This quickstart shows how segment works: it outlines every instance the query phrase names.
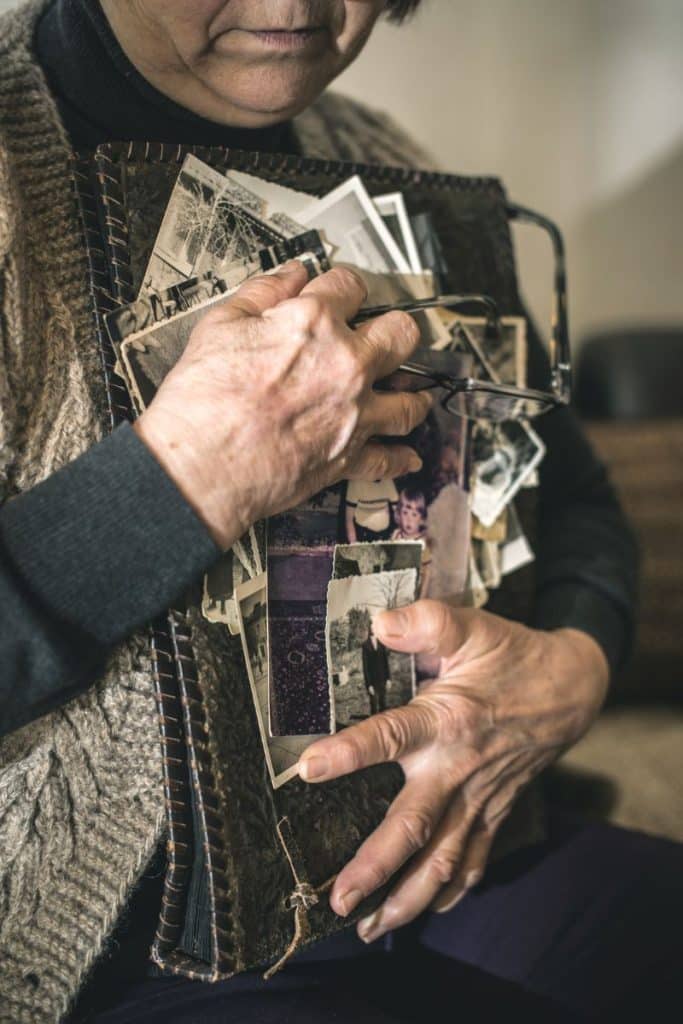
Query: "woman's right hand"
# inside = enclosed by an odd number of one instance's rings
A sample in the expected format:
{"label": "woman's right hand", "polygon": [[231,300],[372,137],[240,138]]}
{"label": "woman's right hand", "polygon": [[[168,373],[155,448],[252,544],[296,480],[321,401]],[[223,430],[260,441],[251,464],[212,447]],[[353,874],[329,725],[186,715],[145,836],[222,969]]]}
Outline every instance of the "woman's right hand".
{"label": "woman's right hand", "polygon": [[182,357],[166,377],[150,405],[134,425],[137,432],[208,527],[216,543],[225,550],[256,520],[289,508],[339,479],[396,477],[420,468],[419,456],[407,446],[381,443],[374,439],[382,435],[406,435],[426,417],[432,403],[428,393],[374,392],[373,384],[403,363],[420,341],[416,322],[406,313],[390,312],[353,330],[347,325],[367,297],[362,278],[346,267],[338,267],[309,282],[303,264],[293,261],[274,274],[249,280],[230,299],[211,308],[194,329]]}

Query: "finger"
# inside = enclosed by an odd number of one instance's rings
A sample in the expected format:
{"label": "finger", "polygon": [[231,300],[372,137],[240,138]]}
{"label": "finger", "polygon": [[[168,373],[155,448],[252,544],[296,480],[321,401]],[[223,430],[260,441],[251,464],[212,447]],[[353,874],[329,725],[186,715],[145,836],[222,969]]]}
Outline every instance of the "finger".
{"label": "finger", "polygon": [[385,479],[395,479],[402,476],[419,471],[422,466],[422,460],[412,448],[403,445],[383,444],[376,442],[367,442],[352,460],[344,464],[343,475],[345,479],[374,481]]}
{"label": "finger", "polygon": [[414,919],[428,907],[443,887],[454,878],[464,855],[476,813],[467,808],[462,794],[458,792],[442,818],[432,839],[407,868],[382,905],[374,913],[358,922],[358,935],[366,942],[374,941],[389,930],[401,927]]}
{"label": "finger", "polygon": [[437,725],[431,706],[412,702],[407,705],[377,714],[358,724],[347,728],[334,735],[315,742],[308,747],[298,762],[300,777],[309,782],[320,782],[356,771],[371,765],[397,760],[432,741],[436,733]]}
{"label": "finger", "polygon": [[394,801],[383,821],[359,848],[355,856],[344,868],[336,880],[330,898],[332,909],[338,914],[345,916],[352,912],[361,901],[387,882],[408,859],[422,849],[432,836],[443,814],[448,801],[448,791],[432,778],[427,781],[407,782]]}
{"label": "finger", "polygon": [[336,266],[331,270],[315,278],[306,284],[301,293],[302,297],[315,297],[325,302],[330,306],[333,313],[345,322],[353,318],[359,310],[367,298],[368,292],[367,286],[362,277],[354,270],[345,266]]}
{"label": "finger", "polygon": [[430,905],[430,909],[443,914],[455,907],[469,890],[476,886],[483,876],[498,826],[489,828],[482,820],[473,827],[464,857],[453,881],[444,886]]}
{"label": "finger", "polygon": [[291,260],[273,273],[254,277],[243,283],[227,301],[216,308],[216,314],[221,320],[229,322],[247,317],[259,316],[281,302],[299,295],[309,279],[304,264],[298,260]]}
{"label": "finger", "polygon": [[452,655],[464,645],[476,623],[471,610],[455,608],[443,602],[425,599],[399,609],[379,612],[374,619],[378,638],[392,649],[447,657]]}
{"label": "finger", "polygon": [[370,434],[384,436],[404,436],[408,434],[425,419],[433,404],[431,394],[426,391],[412,393],[407,392],[387,393],[373,392],[364,409],[362,419]]}
{"label": "finger", "polygon": [[409,357],[420,342],[420,332],[416,321],[408,313],[393,311],[361,324],[354,332],[354,336],[366,358],[371,378],[374,382],[387,376],[395,370]]}

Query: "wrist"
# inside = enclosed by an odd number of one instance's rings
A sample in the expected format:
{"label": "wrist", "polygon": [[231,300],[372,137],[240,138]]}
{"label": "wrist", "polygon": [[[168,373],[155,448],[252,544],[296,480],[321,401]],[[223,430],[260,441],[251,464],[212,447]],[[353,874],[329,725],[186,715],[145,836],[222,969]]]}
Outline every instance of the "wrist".
{"label": "wrist", "polygon": [[576,691],[585,708],[588,726],[598,714],[606,698],[610,679],[610,670],[607,658],[601,646],[591,635],[580,629],[566,627],[553,630],[551,635],[562,645],[563,659],[567,659]]}
{"label": "wrist", "polygon": [[[206,462],[202,459],[200,447],[192,444],[188,432],[183,433],[183,424],[161,424],[149,409],[134,422],[133,428],[139,439],[148,449],[204,524],[213,541],[223,550],[227,550],[233,542],[246,532],[250,521],[241,522],[238,505],[218,484],[218,474],[207,471]],[[227,508],[234,514],[226,515]]]}

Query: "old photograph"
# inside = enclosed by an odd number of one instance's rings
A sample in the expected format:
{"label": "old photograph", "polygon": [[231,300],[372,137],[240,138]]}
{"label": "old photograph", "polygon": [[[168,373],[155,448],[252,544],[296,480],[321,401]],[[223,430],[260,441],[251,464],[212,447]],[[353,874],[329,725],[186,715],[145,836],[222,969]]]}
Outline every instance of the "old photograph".
{"label": "old photograph", "polygon": [[508,507],[507,528],[507,535],[501,547],[501,574],[505,576],[529,564],[535,560],[535,556],[530,544],[523,531],[519,517],[513,502]]}
{"label": "old photograph", "polygon": [[142,292],[166,287],[180,279],[201,275],[209,271],[226,280],[242,265],[249,264],[260,250],[285,239],[287,232],[266,219],[266,202],[241,183],[221,174],[191,154],[186,157],[169,201],[144,277]]}
{"label": "old photograph", "polygon": [[518,387],[526,388],[527,346],[527,323],[524,317],[505,316],[500,318],[501,329],[500,334],[493,335],[486,330],[486,320],[482,317],[470,317],[458,315],[451,327],[452,337],[476,358],[484,372],[477,376],[489,379],[495,383],[513,384]]}
{"label": "old photograph", "polygon": [[388,194],[374,197],[373,202],[388,229],[406,257],[413,273],[419,273],[423,270],[411,224],[407,213],[404,196],[400,191]]}
{"label": "old photograph", "polygon": [[326,640],[328,665],[333,692],[335,729],[342,728],[378,712],[407,703],[415,694],[415,665],[413,655],[392,652],[380,642],[373,632],[373,616],[382,610],[402,607],[414,602],[417,591],[417,571],[412,569],[331,580],[328,587]]}
{"label": "old photograph", "polygon": [[472,497],[472,510],[484,526],[491,526],[529,476],[539,464],[545,454],[545,446],[536,433],[523,422],[514,421],[495,424],[479,421],[473,432],[473,449],[474,481]]}
{"label": "old photograph", "polygon": [[273,736],[331,732],[332,727],[332,702],[325,650],[325,629],[327,586],[332,573],[332,552],[326,549],[313,548],[306,551],[268,552],[268,618],[270,665],[269,732]]}
{"label": "old photograph", "polygon": [[334,552],[333,577],[337,579],[383,572],[415,569],[419,575],[424,546],[424,541],[404,541],[399,540],[373,543],[363,543],[336,545]]}
{"label": "old photograph", "polygon": [[324,240],[334,247],[332,263],[346,262],[374,272],[394,271],[407,274],[412,269],[376,209],[360,178],[354,176],[329,193],[321,200],[316,199],[299,211],[298,217],[304,226],[317,228],[322,233]]}
{"label": "old photograph", "polygon": [[423,459],[421,470],[394,480],[350,481],[344,490],[342,508],[343,539],[349,544],[361,542],[409,541],[423,543],[420,575],[419,596],[452,600],[462,593],[467,576],[470,524],[467,443],[469,428],[466,421],[435,408],[426,421],[413,431],[407,440]]}
{"label": "old photograph", "polygon": [[341,495],[341,486],[334,486],[314,495],[294,508],[271,517],[268,522],[268,550],[276,553],[315,548],[327,548],[331,552],[338,538]]}
{"label": "old photograph", "polygon": [[265,574],[247,582],[237,588],[235,595],[243,649],[265,758],[272,784],[276,789],[297,775],[296,764],[301,754],[311,742],[317,739],[318,735],[270,738],[268,732],[268,682],[269,676],[267,614],[267,583]]}
{"label": "old photograph", "polygon": [[226,625],[233,635],[239,634],[239,622],[234,597],[236,588],[252,577],[232,550],[227,550],[214,564],[204,576],[201,612],[208,620]]}

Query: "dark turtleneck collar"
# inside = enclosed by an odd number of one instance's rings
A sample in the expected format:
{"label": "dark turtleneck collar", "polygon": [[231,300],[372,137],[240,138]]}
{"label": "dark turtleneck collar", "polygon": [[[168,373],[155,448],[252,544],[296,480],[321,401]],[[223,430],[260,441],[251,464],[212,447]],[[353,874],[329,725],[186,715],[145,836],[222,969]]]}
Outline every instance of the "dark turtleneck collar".
{"label": "dark turtleneck collar", "polygon": [[75,149],[91,149],[104,141],[135,140],[220,145],[250,150],[296,152],[298,147],[291,121],[266,129],[247,129],[227,127],[201,117],[185,109],[161,93],[142,77],[122,50],[97,0],[53,0],[39,21],[35,37],[36,55],[45,73],[71,141]]}

